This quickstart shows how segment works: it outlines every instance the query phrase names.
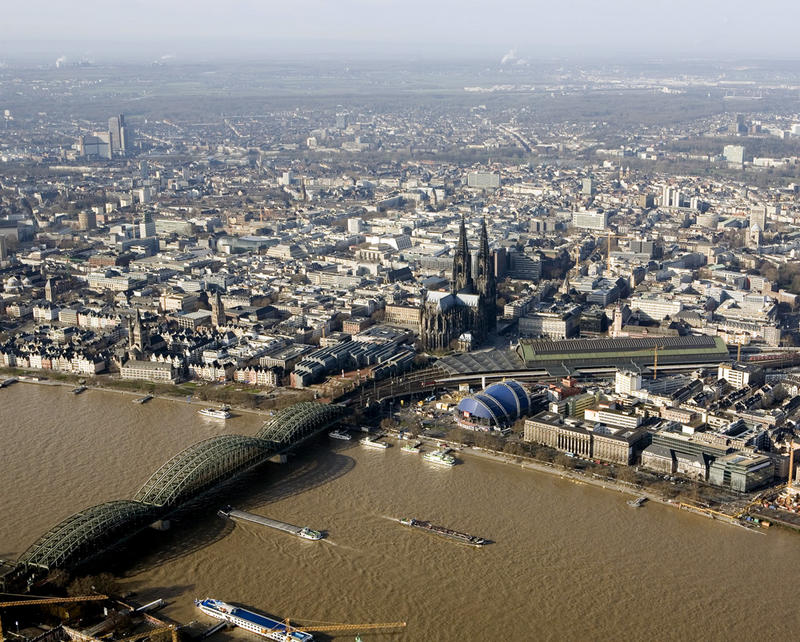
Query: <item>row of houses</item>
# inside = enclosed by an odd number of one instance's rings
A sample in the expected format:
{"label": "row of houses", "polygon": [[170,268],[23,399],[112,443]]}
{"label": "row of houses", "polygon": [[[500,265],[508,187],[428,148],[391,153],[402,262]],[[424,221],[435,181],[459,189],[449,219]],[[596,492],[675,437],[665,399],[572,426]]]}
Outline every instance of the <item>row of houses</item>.
{"label": "row of houses", "polygon": [[92,355],[69,348],[58,348],[53,345],[44,350],[28,352],[8,347],[0,348],[0,367],[47,370],[84,375],[94,375],[108,369],[108,358],[100,355]]}

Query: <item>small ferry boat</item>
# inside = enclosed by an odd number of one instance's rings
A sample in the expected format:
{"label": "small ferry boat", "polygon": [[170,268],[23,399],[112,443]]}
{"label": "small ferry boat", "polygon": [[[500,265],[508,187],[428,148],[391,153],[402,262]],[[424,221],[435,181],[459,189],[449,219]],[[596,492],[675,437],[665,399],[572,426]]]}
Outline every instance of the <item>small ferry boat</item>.
{"label": "small ferry boat", "polygon": [[352,438],[348,432],[340,430],[334,430],[327,433],[330,438],[350,441]]}
{"label": "small ferry boat", "polygon": [[321,540],[323,537],[323,533],[319,531],[312,529],[308,527],[302,527],[298,533],[297,531],[297,535],[302,538],[314,541]]}
{"label": "small ferry boat", "polygon": [[404,518],[399,521],[404,525],[423,530],[469,545],[478,547],[483,546],[489,543],[486,539],[450,529],[442,526],[435,525],[428,521],[419,520],[412,518]]}
{"label": "small ferry boat", "polygon": [[448,455],[445,451],[440,450],[436,451],[431,451],[423,454],[423,460],[440,465],[451,467],[455,465],[456,461],[455,457]]}
{"label": "small ferry boat", "polygon": [[267,616],[211,598],[206,598],[202,600],[195,600],[195,605],[206,614],[216,619],[223,620],[264,637],[279,642],[309,642],[313,641],[313,635],[293,628],[288,628],[285,623]]}
{"label": "small ferry boat", "polygon": [[143,404],[147,402],[152,399],[153,399],[153,395],[152,394],[148,394],[144,396],[133,400],[133,403],[142,404]]}
{"label": "small ferry boat", "polygon": [[360,440],[360,444],[369,447],[379,449],[386,449],[390,446],[387,442],[383,442],[369,437],[365,437]]}
{"label": "small ferry boat", "polygon": [[221,407],[220,409],[208,408],[204,408],[198,411],[199,414],[212,418],[225,420],[233,416],[229,411],[230,407],[226,405]]}
{"label": "small ferry boat", "polygon": [[71,392],[76,395],[83,393],[84,391],[88,389],[85,385],[81,385],[72,389]]}
{"label": "small ferry boat", "polygon": [[421,447],[420,449],[421,442],[417,441],[418,442],[414,442],[405,444],[401,447],[401,451],[406,452],[417,454],[421,453]]}

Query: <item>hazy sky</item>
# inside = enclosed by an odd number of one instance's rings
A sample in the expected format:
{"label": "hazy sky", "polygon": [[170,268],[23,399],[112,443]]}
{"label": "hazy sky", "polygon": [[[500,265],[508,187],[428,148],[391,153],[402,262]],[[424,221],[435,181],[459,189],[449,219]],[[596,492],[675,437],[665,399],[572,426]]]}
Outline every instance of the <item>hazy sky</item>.
{"label": "hazy sky", "polygon": [[150,59],[172,54],[178,59],[198,56],[270,54],[285,57],[305,57],[315,54],[382,57],[446,55],[450,57],[501,56],[512,47],[520,56],[605,56],[628,52],[646,58],[655,56],[752,57],[800,57],[796,36],[800,18],[800,2],[794,0],[573,0],[303,0],[4,0],[0,2],[0,61],[37,53],[97,59],[129,56]]}

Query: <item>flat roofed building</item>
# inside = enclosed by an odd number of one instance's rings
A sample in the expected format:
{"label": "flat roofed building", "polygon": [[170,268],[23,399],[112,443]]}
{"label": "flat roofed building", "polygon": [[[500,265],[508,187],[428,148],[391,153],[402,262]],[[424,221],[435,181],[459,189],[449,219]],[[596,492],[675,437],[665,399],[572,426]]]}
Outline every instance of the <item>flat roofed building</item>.
{"label": "flat roofed building", "polygon": [[531,312],[518,319],[520,337],[541,337],[555,340],[572,338],[578,334],[580,318],[579,310],[577,307],[570,310],[559,312],[547,312],[543,311]]}
{"label": "flat roofed building", "polygon": [[584,413],[584,419],[591,422],[600,423],[610,426],[629,429],[636,428],[642,423],[642,417],[625,413],[619,411],[602,409],[586,409]]}
{"label": "flat roofed building", "polygon": [[608,212],[586,211],[573,212],[572,221],[573,227],[596,230],[605,230],[608,225]]}
{"label": "flat roofed building", "polygon": [[175,382],[177,378],[177,373],[174,367],[169,363],[161,363],[144,360],[130,360],[122,366],[120,371],[122,379],[133,380],[142,380],[158,382]]}
{"label": "flat roofed building", "polygon": [[716,459],[709,467],[709,482],[717,486],[728,487],[737,492],[748,492],[764,485],[773,479],[775,470],[774,462],[765,455],[736,452]]}
{"label": "flat roofed building", "polygon": [[211,319],[212,315],[210,311],[206,310],[198,310],[198,311],[181,314],[176,317],[177,322],[180,328],[195,329],[202,325],[211,325]]}
{"label": "flat roofed building", "polygon": [[633,310],[638,310],[648,318],[656,321],[660,321],[668,317],[672,317],[682,311],[683,307],[683,303],[679,300],[669,299],[656,295],[644,295],[631,298],[630,308]]}
{"label": "flat roofed building", "polygon": [[420,308],[415,306],[391,305],[386,305],[384,320],[386,324],[396,325],[419,332],[420,328]]}
{"label": "flat roofed building", "polygon": [[731,364],[719,364],[717,378],[727,381],[733,388],[741,389],[751,385],[763,383],[764,379],[763,369],[754,365],[736,362]]}
{"label": "flat roofed building", "polygon": [[591,435],[580,422],[567,420],[559,415],[548,411],[544,411],[525,421],[524,428],[524,437],[525,441],[542,444],[563,452],[567,452],[587,458],[591,458],[592,452],[592,442]]}
{"label": "flat roofed building", "polygon": [[292,344],[290,345],[281,347],[259,358],[259,365],[267,368],[278,367],[286,371],[292,370],[297,362],[301,360],[304,355],[314,350],[314,346],[303,344]]}
{"label": "flat roofed building", "polygon": [[649,437],[649,433],[642,429],[616,428],[600,424],[593,424],[573,419],[566,419],[552,412],[544,411],[525,421],[524,436],[525,441],[543,444],[560,451],[591,459],[597,459],[623,465],[630,465],[635,462],[637,449],[644,445]]}
{"label": "flat roofed building", "polygon": [[87,276],[88,286],[93,289],[121,292],[129,291],[136,288],[144,287],[147,283],[147,277],[128,275],[114,275],[110,276],[102,273],[92,273]]}
{"label": "flat roofed building", "polygon": [[488,172],[470,172],[467,176],[467,186],[472,188],[485,189],[497,189],[500,185],[500,178],[499,174]]}

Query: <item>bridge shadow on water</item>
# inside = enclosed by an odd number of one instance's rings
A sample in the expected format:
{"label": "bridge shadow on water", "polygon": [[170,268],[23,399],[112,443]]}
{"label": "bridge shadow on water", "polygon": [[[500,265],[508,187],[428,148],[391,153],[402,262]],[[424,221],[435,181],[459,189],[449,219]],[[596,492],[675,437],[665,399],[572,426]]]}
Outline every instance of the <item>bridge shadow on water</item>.
{"label": "bridge shadow on water", "polygon": [[217,517],[217,509],[227,504],[246,510],[287,499],[331,482],[351,471],[355,465],[354,459],[344,453],[350,444],[332,450],[311,443],[306,450],[290,459],[286,464],[264,463],[244,475],[205,494],[171,515],[169,531],[146,529],[117,548],[103,560],[103,569],[124,575],[134,575],[151,570],[173,560],[188,556],[221,540],[232,532],[235,522]]}
{"label": "bridge shadow on water", "polygon": [[339,450],[323,450],[314,446],[311,452],[300,456],[284,465],[268,464],[267,475],[249,475],[236,481],[235,484],[242,487],[241,497],[239,503],[241,508],[250,509],[283,500],[329,483],[351,471],[355,465],[354,459]]}

